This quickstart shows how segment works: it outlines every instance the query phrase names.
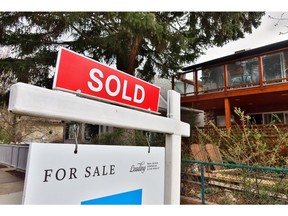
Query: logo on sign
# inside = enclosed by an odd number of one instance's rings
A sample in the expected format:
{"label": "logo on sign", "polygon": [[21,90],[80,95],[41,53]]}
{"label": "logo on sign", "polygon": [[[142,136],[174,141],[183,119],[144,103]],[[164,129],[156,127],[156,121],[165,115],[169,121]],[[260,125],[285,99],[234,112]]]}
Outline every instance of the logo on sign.
{"label": "logo on sign", "polygon": [[158,107],[160,88],[147,82],[110,67],[94,60],[78,54],[66,49],[61,48],[58,55],[56,71],[53,85],[53,89],[64,90],[64,91],[73,92],[88,97],[92,97],[140,109],[153,112],[158,112]]}
{"label": "logo on sign", "polygon": [[131,166],[129,172],[138,172],[145,173],[143,172],[148,171],[159,170],[160,168],[159,163],[157,162],[147,162],[147,164],[143,161],[141,162],[140,162]]}
{"label": "logo on sign", "polygon": [[146,166],[144,161],[141,162],[136,164],[137,165],[132,165],[130,169],[130,172],[139,172],[144,173],[146,169]]}

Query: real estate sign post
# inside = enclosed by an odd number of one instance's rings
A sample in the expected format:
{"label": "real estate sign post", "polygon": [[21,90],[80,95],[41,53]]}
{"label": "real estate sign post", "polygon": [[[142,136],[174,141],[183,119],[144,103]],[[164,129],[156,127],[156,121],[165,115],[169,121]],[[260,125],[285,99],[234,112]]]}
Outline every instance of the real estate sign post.
{"label": "real estate sign post", "polygon": [[[127,204],[175,204],[180,204],[180,179],[181,157],[181,136],[190,136],[190,125],[180,121],[180,94],[172,90],[168,91],[167,118],[152,113],[128,108],[77,96],[88,96],[83,87],[78,91],[79,86],[65,92],[46,89],[22,83],[18,83],[11,86],[9,105],[8,109],[13,113],[79,122],[155,132],[166,133],[165,158],[161,148],[151,148],[151,152],[143,151],[143,147],[119,147],[121,154],[115,156],[115,161],[106,160],[104,156],[101,160],[101,152],[107,151],[105,146],[100,147],[80,145],[77,154],[73,154],[73,145],[61,144],[32,144],[29,155],[28,175],[25,181],[25,189],[23,201],[31,204],[36,202],[38,196],[46,196],[49,201],[41,200],[42,204],[55,203],[48,194],[61,184],[68,197],[75,199],[72,203],[91,204],[102,202],[102,204],[114,204],[111,200],[125,197],[131,200]],[[137,79],[134,84],[132,79],[120,78],[117,73],[104,74],[104,69],[97,66],[95,70],[88,70],[88,75],[86,81],[80,81],[88,86],[95,88],[115,98],[120,97],[116,102],[122,104],[123,100],[128,101],[128,106],[156,113],[157,109],[155,105],[156,101],[143,103],[155,94],[146,93],[151,86],[147,87]],[[70,190],[75,190],[76,184],[85,184],[84,181],[91,181],[91,176],[96,177],[93,182],[96,186],[102,180],[101,187],[107,191],[96,194],[71,194]],[[47,159],[43,155],[44,148],[49,152],[53,151],[58,157],[59,163],[47,164]],[[118,174],[123,179],[128,178],[126,188],[110,186]],[[148,191],[156,193],[153,203],[147,201]],[[51,186],[53,182],[58,184],[45,192],[41,188],[43,184]],[[100,160],[96,157],[96,161],[89,161],[89,154],[94,153],[98,155]],[[54,86],[57,90],[62,88],[56,79]],[[117,147],[110,146],[111,155]],[[35,185],[39,186],[38,190],[32,190]],[[158,95],[160,89],[154,88]],[[76,96],[67,92],[76,92]],[[144,165],[146,174],[142,173]],[[70,60],[70,65],[76,62]],[[131,86],[134,91],[128,91]],[[141,184],[135,184],[138,179]],[[163,188],[160,184],[164,184],[164,195]],[[106,79],[99,82],[100,78]],[[108,181],[102,181],[105,177]],[[149,183],[156,181],[154,185]]]}

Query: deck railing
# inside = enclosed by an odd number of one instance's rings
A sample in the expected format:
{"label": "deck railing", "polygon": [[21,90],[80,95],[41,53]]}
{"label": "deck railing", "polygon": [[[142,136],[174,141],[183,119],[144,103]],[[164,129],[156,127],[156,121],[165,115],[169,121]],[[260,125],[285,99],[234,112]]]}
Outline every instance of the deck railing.
{"label": "deck railing", "polygon": [[195,82],[194,80],[184,79],[177,79],[174,75],[172,78],[172,89],[180,93],[182,97],[196,95],[206,94],[236,90],[250,88],[259,88],[263,86],[274,84],[284,84],[288,82],[288,78],[287,77],[279,78],[275,78],[270,80],[266,80],[255,82],[250,82],[230,85],[224,86],[205,88],[204,88],[200,86],[195,86]]}

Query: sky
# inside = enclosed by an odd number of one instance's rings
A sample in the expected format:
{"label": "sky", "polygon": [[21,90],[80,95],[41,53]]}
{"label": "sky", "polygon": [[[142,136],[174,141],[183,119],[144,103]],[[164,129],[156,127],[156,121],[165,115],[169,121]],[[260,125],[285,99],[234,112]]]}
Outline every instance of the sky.
{"label": "sky", "polygon": [[[251,49],[256,48],[281,41],[288,40],[288,14],[288,10],[285,12],[271,12],[267,11],[265,16],[262,19],[262,23],[258,28],[253,30],[251,34],[246,34],[244,38],[236,41],[230,42],[222,47],[217,47],[211,48],[207,50],[205,55],[201,56],[195,63],[200,63],[214,59],[232,54],[236,51],[247,49]],[[268,18],[269,15],[275,18],[281,17],[281,14],[283,14],[282,18],[287,20],[280,21],[275,27],[278,21],[274,19]],[[287,32],[286,34],[280,34],[280,32]]]}

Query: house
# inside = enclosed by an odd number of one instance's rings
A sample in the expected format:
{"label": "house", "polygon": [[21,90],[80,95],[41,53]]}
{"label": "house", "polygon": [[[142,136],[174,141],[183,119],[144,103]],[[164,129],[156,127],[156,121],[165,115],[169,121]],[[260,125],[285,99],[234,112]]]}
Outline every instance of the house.
{"label": "house", "polygon": [[237,51],[234,54],[189,66],[183,68],[181,73],[172,81],[173,89],[181,93],[181,106],[194,109],[203,110],[205,115],[205,126],[211,119],[217,126],[229,129],[233,123],[239,121],[233,111],[235,107],[240,108],[246,115],[250,115],[253,122],[260,125],[269,123],[275,119],[277,123],[288,124],[288,40],[287,40],[253,49]]}
{"label": "house", "polygon": [[[94,125],[83,123],[81,123],[76,126],[74,122],[65,122],[64,129],[64,143],[75,143],[75,127],[79,127],[78,138],[78,143],[88,143],[95,142],[94,138],[98,135],[104,134],[108,132],[112,132],[114,127],[108,126],[98,125]],[[161,78],[155,76],[152,82],[153,85],[160,87],[160,92],[158,106],[158,114],[163,116],[167,116],[167,91],[172,89],[171,81],[169,79]],[[185,120],[193,114],[195,118],[193,124],[196,124],[198,126],[204,126],[203,121],[203,112],[204,111],[185,107],[181,107],[181,121],[185,121],[190,124],[190,122]]]}
{"label": "house", "polygon": [[[170,80],[168,79],[162,78],[158,78],[156,75],[153,81],[153,84],[159,87],[160,87],[160,95],[158,109],[162,116],[167,116],[167,92],[172,89],[172,84]],[[185,107],[181,106],[181,121],[188,122],[186,123],[191,123],[192,122],[186,120],[190,117],[189,116],[193,115],[195,119],[193,123],[195,127],[196,126],[200,127],[204,126],[203,115],[204,117],[204,112],[201,110],[190,108]]]}

